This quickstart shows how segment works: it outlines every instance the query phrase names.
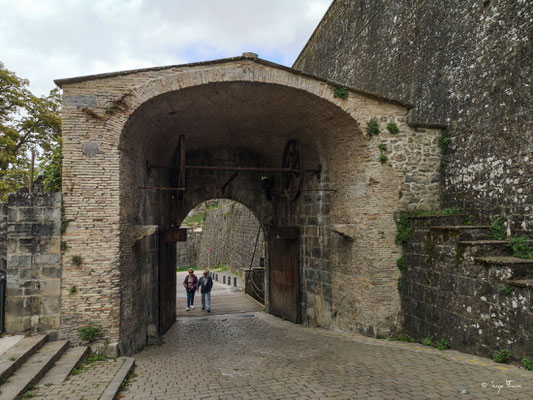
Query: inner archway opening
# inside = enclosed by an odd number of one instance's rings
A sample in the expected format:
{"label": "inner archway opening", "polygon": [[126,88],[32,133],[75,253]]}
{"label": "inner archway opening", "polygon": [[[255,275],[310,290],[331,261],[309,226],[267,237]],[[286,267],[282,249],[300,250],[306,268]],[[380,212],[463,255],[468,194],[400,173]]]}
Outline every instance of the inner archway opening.
{"label": "inner archway opening", "polygon": [[[214,315],[256,311],[264,309],[265,301],[267,242],[263,226],[250,209],[238,202],[220,198],[205,201],[193,208],[181,222],[180,229],[186,232],[186,241],[176,242],[177,317],[203,316],[212,311]],[[205,285],[198,285],[198,291],[187,301],[187,289],[190,268],[198,279],[203,276],[211,278],[213,296],[200,295],[202,291],[207,292]]]}

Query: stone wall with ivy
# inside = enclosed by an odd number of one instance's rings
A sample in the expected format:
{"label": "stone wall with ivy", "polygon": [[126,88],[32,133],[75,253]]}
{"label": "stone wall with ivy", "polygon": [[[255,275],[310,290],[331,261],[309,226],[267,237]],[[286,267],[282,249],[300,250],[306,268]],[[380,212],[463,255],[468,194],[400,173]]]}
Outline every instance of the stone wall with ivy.
{"label": "stone wall with ivy", "polygon": [[465,225],[471,221],[465,215],[425,216],[409,217],[409,223],[400,229],[404,245],[404,256],[398,264],[403,274],[397,285],[401,293],[405,332],[420,341],[435,343],[445,340],[454,349],[490,357],[505,349],[517,360],[524,358],[532,359],[533,353],[533,259],[516,257],[533,256],[530,249],[528,254],[521,254],[511,247],[513,240],[494,240],[494,226]]}
{"label": "stone wall with ivy", "polygon": [[443,162],[443,206],[457,205],[487,221],[501,215],[508,229],[514,233],[533,233],[533,152],[531,108],[533,101],[533,3],[529,1],[491,0],[465,0],[418,2],[407,0],[335,0],[295,63],[294,68],[414,105],[407,120],[415,124],[440,124],[448,126],[448,138],[441,143],[446,150]]}

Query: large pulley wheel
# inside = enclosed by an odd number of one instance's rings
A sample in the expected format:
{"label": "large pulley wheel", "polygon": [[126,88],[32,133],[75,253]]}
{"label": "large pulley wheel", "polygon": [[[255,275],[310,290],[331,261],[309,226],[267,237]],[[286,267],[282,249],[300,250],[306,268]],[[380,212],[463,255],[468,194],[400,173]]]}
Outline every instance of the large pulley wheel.
{"label": "large pulley wheel", "polygon": [[294,201],[298,198],[303,188],[304,176],[304,168],[303,159],[301,153],[301,144],[296,140],[290,140],[286,145],[283,153],[282,162],[282,168],[288,170],[282,172],[282,180],[281,178],[282,189],[287,199]]}
{"label": "large pulley wheel", "polygon": [[[174,181],[175,187],[180,188],[185,188],[185,136],[180,134],[178,141],[175,151],[174,174]],[[183,198],[183,191],[178,191],[178,197],[179,199]]]}

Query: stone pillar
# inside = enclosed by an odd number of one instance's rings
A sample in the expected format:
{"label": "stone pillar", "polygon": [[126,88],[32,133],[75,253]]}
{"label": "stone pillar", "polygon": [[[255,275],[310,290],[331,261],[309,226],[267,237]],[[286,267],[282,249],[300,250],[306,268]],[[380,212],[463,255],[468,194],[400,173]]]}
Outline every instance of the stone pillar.
{"label": "stone pillar", "polygon": [[6,333],[46,332],[51,334],[52,339],[58,336],[60,325],[61,244],[61,193],[43,193],[41,186],[37,184],[31,196],[26,188],[9,195],[7,225],[7,283],[6,306]]}

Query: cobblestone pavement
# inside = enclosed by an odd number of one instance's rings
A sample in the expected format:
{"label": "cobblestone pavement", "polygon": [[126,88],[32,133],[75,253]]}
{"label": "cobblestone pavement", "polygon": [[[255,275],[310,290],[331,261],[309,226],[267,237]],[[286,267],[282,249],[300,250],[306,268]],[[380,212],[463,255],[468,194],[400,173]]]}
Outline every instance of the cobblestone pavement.
{"label": "cobblestone pavement", "polygon": [[453,351],[440,351],[417,344],[393,342],[368,338],[296,325],[264,313],[254,313],[179,319],[164,337],[165,343],[158,347],[150,347],[135,355],[136,361],[135,375],[121,395],[126,399],[328,399],[533,399],[533,373],[513,366],[502,366],[489,360]]}
{"label": "cobblestone pavement", "polygon": [[[98,361],[82,366],[80,374],[72,375],[60,385],[54,385],[48,386],[40,385],[29,392],[35,396],[31,397],[46,400],[95,400],[99,399],[115,375],[123,364],[123,360],[117,359],[111,359],[104,361]],[[27,392],[25,398],[30,398]]]}

